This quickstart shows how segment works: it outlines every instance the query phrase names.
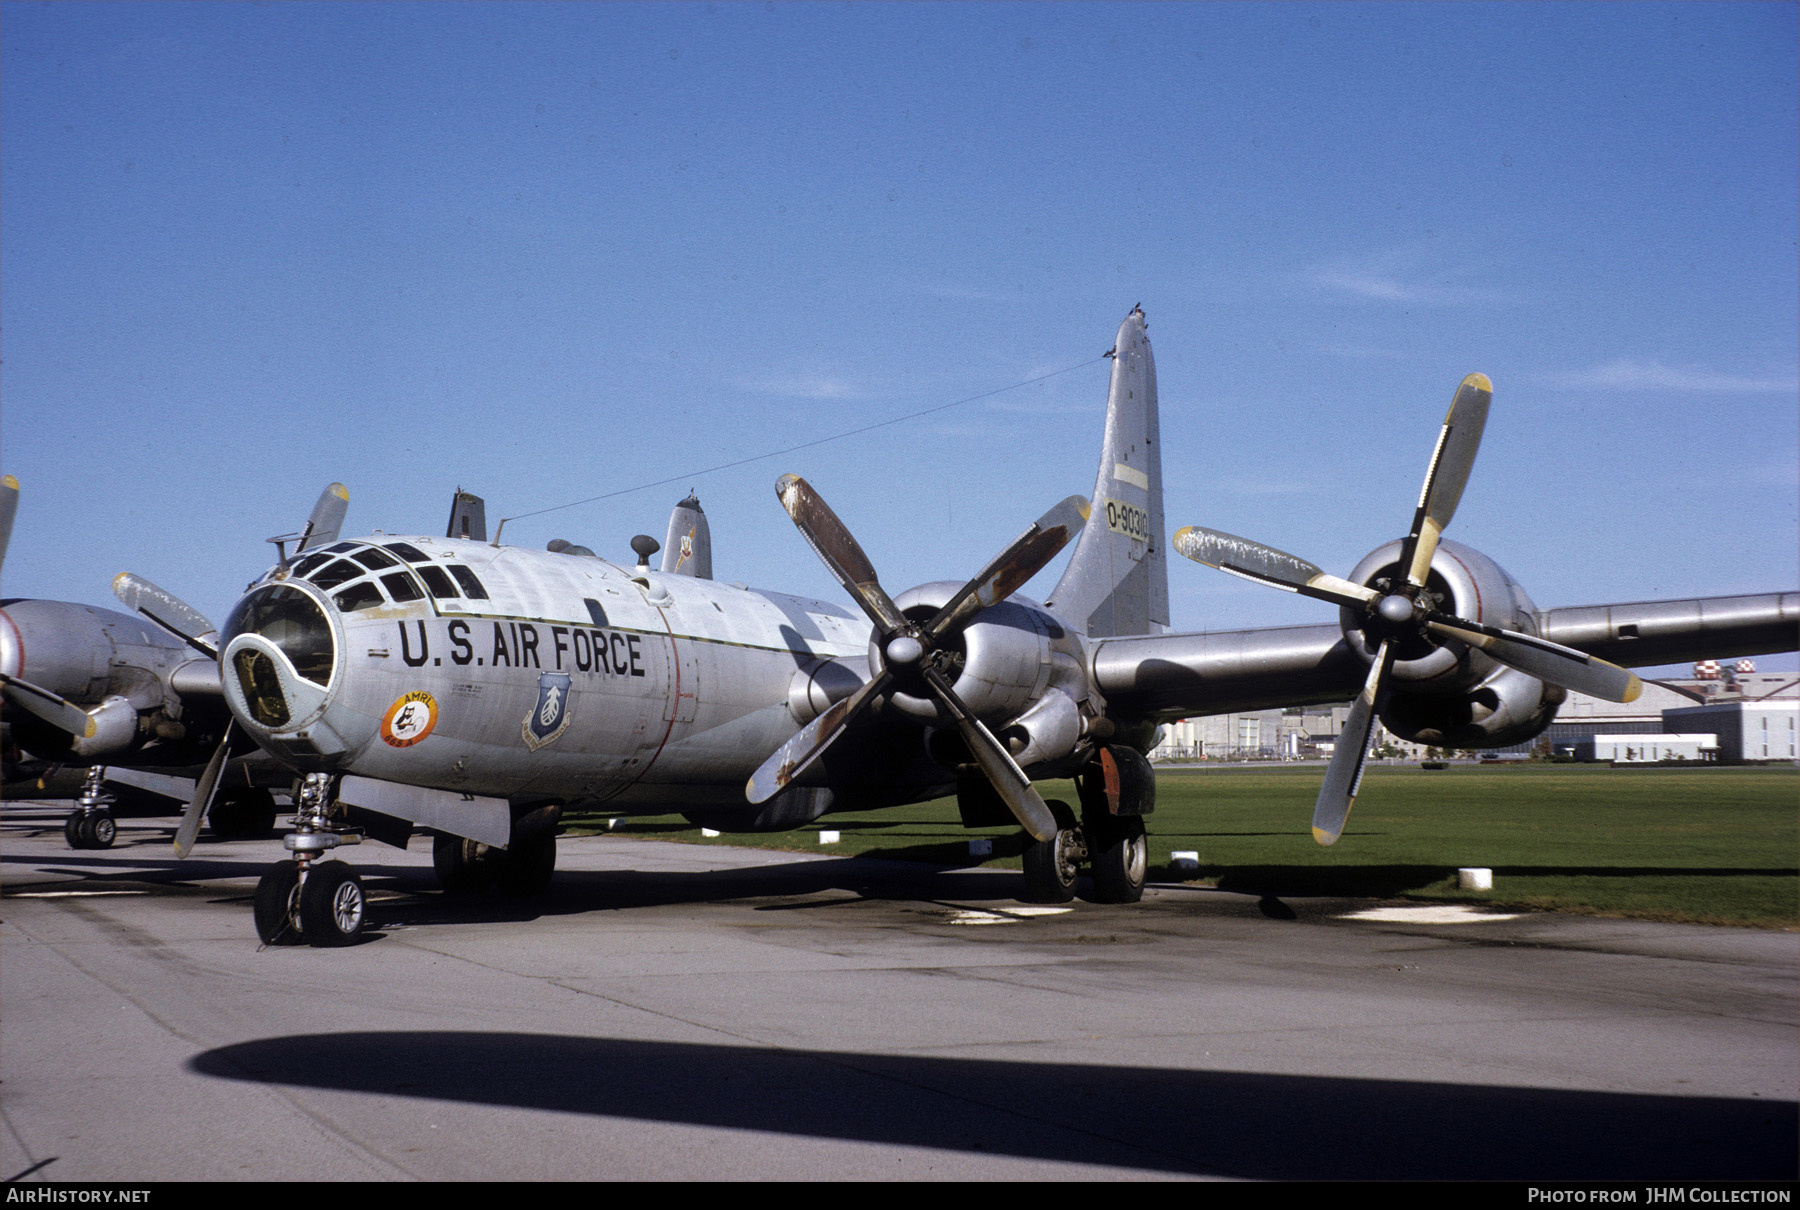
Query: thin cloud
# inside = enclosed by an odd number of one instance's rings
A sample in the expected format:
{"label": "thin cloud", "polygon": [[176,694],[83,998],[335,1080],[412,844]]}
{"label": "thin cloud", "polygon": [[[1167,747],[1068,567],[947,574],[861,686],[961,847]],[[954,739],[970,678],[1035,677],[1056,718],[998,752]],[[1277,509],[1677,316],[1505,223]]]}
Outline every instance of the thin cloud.
{"label": "thin cloud", "polygon": [[869,393],[855,386],[843,378],[825,373],[803,373],[739,382],[743,388],[759,393],[791,398],[830,400],[855,400],[869,398]]}
{"label": "thin cloud", "polygon": [[1795,393],[1800,387],[1794,378],[1781,379],[1728,374],[1706,370],[1671,367],[1654,360],[1619,359],[1582,371],[1547,374],[1545,378],[1550,384],[1568,389],[1589,390],[1660,390],[1705,393]]}
{"label": "thin cloud", "polygon": [[1506,300],[1504,294],[1489,287],[1468,284],[1469,279],[1478,277],[1486,271],[1479,265],[1448,266],[1430,263],[1421,248],[1402,248],[1362,258],[1339,258],[1314,266],[1302,275],[1312,286],[1331,292],[1369,300],[1420,305],[1463,305]]}

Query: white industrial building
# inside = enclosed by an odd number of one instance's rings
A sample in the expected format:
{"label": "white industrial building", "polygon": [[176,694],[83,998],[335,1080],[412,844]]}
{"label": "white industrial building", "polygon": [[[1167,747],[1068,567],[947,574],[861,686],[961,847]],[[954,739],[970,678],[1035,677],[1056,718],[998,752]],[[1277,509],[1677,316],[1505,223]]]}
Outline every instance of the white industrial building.
{"label": "white industrial building", "polygon": [[1575,754],[1579,760],[1626,764],[1683,761],[1703,762],[1715,759],[1718,751],[1718,738],[1710,733],[1686,734],[1634,734],[1619,735],[1598,734],[1580,741],[1575,745]]}
{"label": "white industrial building", "polygon": [[[1498,751],[1519,757],[1548,743],[1550,751],[1583,759],[1625,763],[1669,759],[1735,761],[1800,760],[1800,674],[1757,672],[1751,660],[1697,663],[1693,676],[1645,682],[1640,698],[1631,703],[1613,703],[1571,691],[1545,736]],[[1348,704],[1269,710],[1183,719],[1168,725],[1150,756],[1153,761],[1288,759],[1330,756],[1348,713]],[[1398,739],[1377,723],[1373,746],[1390,745],[1406,758],[1425,757],[1426,747]],[[1667,752],[1658,756],[1642,756],[1647,751]]]}
{"label": "white industrial building", "polygon": [[1713,703],[1668,710],[1663,714],[1667,731],[1703,732],[1716,737],[1718,759],[1725,761],[1800,761],[1800,700],[1790,698],[1758,701],[1744,700]]}

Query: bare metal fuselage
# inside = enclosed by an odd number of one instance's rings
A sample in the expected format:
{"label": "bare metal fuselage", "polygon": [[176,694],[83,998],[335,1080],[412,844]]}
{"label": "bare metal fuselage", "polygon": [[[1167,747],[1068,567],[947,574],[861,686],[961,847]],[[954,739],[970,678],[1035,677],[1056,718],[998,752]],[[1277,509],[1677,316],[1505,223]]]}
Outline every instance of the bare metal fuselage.
{"label": "bare metal fuselage", "polygon": [[260,724],[236,668],[242,651],[260,645],[256,634],[227,635],[224,680],[234,711],[260,742],[303,769],[349,771],[371,778],[499,798],[679,805],[742,803],[745,778],[798,726],[789,695],[822,661],[849,656],[859,666],[868,645],[868,623],[829,603],[572,556],[468,541],[382,535],[346,547],[409,545],[447,566],[459,563],[477,575],[488,599],[432,599],[342,611],[333,592],[276,571],[262,582],[296,588],[316,601],[331,630],[333,659],[323,686],[296,681],[291,667],[278,667],[295,708],[284,726]]}

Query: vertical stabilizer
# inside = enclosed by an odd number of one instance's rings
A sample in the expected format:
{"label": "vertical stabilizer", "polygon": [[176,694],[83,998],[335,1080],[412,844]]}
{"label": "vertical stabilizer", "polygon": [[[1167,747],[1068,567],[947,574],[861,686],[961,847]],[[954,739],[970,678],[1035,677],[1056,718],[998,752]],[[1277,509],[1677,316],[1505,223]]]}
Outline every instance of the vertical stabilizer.
{"label": "vertical stabilizer", "polygon": [[713,578],[709,530],[707,520],[696,496],[691,494],[672,509],[667,537],[663,547],[662,572],[669,574],[686,575],[709,580]]}
{"label": "vertical stabilizer", "polygon": [[1093,638],[1161,633],[1168,625],[1169,613],[1163,513],[1156,376],[1143,311],[1135,308],[1120,326],[1114,351],[1103,447],[1088,520],[1069,564],[1046,604]]}

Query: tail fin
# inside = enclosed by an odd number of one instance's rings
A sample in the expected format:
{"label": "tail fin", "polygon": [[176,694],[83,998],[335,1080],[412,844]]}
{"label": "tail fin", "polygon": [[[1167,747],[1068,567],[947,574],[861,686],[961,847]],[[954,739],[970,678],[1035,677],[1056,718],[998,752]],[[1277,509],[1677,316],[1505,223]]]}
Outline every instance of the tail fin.
{"label": "tail fin", "polygon": [[1069,564],[1046,604],[1092,637],[1156,634],[1168,627],[1169,613],[1163,513],[1156,376],[1143,311],[1136,307],[1118,328],[1101,458],[1093,495],[1091,512]]}
{"label": "tail fin", "polygon": [[488,540],[485,522],[485,503],[483,499],[458,487],[453,497],[453,506],[446,532],[446,538],[464,538],[480,542]]}
{"label": "tail fin", "polygon": [[712,565],[708,522],[696,496],[691,494],[672,509],[666,542],[663,546],[662,572],[712,579]]}

